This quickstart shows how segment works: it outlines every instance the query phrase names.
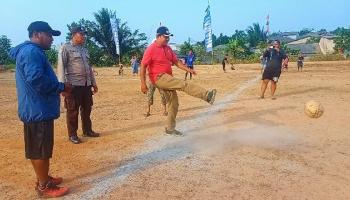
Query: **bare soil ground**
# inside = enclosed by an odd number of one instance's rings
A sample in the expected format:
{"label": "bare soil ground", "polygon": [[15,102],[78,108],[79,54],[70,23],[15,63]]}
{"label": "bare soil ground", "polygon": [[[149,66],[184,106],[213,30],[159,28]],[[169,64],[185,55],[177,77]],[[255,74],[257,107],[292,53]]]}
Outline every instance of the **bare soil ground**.
{"label": "bare soil ground", "polygon": [[[61,116],[55,123],[55,139],[54,154],[51,164],[51,174],[64,177],[64,186],[70,187],[71,193],[64,199],[311,199],[350,199],[350,61],[340,62],[307,62],[303,72],[297,72],[295,63],[291,63],[289,71],[282,74],[277,90],[277,100],[271,100],[267,91],[266,99],[258,100],[260,84],[260,69],[258,64],[250,65],[236,65],[236,70],[223,73],[220,66],[195,66],[198,73],[191,82],[201,85],[206,88],[218,88],[217,101],[211,106],[200,100],[179,92],[180,106],[178,117],[178,129],[185,133],[184,137],[167,136],[163,133],[165,118],[163,114],[159,93],[155,93],[155,104],[152,108],[152,115],[146,119],[143,115],[146,105],[146,98],[139,90],[139,78],[128,73],[125,77],[116,77],[117,71],[114,67],[98,69],[97,81],[99,86],[99,93],[95,95],[92,116],[94,130],[102,133],[101,138],[82,138],[84,142],[78,146],[68,142],[65,121],[65,109],[61,109]],[[37,199],[34,189],[35,176],[29,161],[24,159],[23,126],[17,116],[17,106],[14,73],[6,72],[0,74],[0,199]],[[304,105],[309,99],[321,102],[326,110],[320,119],[310,119],[303,113]],[[185,74],[174,68],[176,77],[183,78]]]}

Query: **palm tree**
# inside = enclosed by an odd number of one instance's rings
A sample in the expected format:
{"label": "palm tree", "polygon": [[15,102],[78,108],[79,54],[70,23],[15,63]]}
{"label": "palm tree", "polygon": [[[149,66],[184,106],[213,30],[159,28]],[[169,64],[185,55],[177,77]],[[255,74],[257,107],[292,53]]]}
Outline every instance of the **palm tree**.
{"label": "palm tree", "polygon": [[[91,21],[83,19],[79,20],[81,21],[71,23],[68,27],[69,29],[74,26],[81,26],[88,32],[87,37],[86,46],[88,47],[90,54],[94,55],[92,59],[94,64],[101,64],[101,58],[107,61],[102,63],[107,65],[111,65],[116,62],[119,55],[116,54],[116,50],[115,45],[111,23],[116,21],[118,24],[118,34],[120,50],[122,56],[127,60],[134,54],[141,54],[146,47],[147,43],[146,44],[147,39],[146,34],[142,33],[138,30],[133,31],[128,27],[127,22],[121,23],[121,19],[116,17],[116,12],[103,8],[94,14],[95,21]],[[67,35],[67,41],[71,38],[70,34]]]}
{"label": "palm tree", "polygon": [[96,22],[93,26],[92,37],[97,43],[98,45],[102,47],[107,54],[111,57],[116,60],[117,56],[115,46],[115,42],[113,37],[113,33],[111,23],[112,22],[116,21],[118,25],[118,36],[120,48],[120,51],[123,56],[129,57],[133,54],[140,54],[146,46],[147,37],[145,33],[142,33],[138,30],[133,31],[128,27],[127,22],[121,23],[121,19],[116,17],[116,12],[103,8],[94,14]]}
{"label": "palm tree", "polygon": [[96,42],[105,49],[108,54],[115,59],[117,57],[111,24],[111,20],[117,22],[118,26],[118,34],[120,49],[121,54],[129,57],[132,54],[140,54],[146,46],[147,37],[145,33],[142,33],[138,30],[133,31],[128,27],[127,22],[121,23],[121,20],[118,18],[116,18],[116,12],[109,10],[103,7],[101,10],[94,14],[96,21],[96,27],[94,28],[93,37]]}
{"label": "palm tree", "polygon": [[110,18],[116,18],[116,13],[105,8],[102,8],[101,10],[95,13],[94,14],[95,19],[96,21],[95,26],[91,29],[93,29],[92,34],[93,39],[100,45],[109,56],[115,59],[117,57],[116,53],[115,44],[113,37],[113,35]]}
{"label": "palm tree", "polygon": [[249,26],[247,30],[248,40],[250,47],[255,47],[260,43],[258,42],[263,42],[267,40],[267,33],[268,32],[264,31],[264,27],[259,27],[261,26],[257,23],[255,23],[251,26]]}

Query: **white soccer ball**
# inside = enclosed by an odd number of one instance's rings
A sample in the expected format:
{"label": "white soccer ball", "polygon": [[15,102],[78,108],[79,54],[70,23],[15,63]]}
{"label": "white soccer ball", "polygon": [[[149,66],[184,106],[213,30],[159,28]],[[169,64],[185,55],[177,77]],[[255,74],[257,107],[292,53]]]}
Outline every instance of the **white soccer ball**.
{"label": "white soccer ball", "polygon": [[312,118],[317,118],[321,117],[324,112],[324,109],[322,105],[320,105],[322,104],[313,100],[311,100],[309,101],[305,104],[304,111],[306,115]]}

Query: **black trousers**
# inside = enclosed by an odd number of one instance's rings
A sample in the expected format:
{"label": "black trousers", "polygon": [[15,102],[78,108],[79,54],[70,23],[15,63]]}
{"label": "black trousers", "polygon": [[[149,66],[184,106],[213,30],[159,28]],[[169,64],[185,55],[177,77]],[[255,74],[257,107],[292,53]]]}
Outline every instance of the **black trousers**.
{"label": "black trousers", "polygon": [[79,110],[81,117],[83,134],[92,131],[92,123],[90,118],[93,102],[91,86],[74,86],[73,90],[70,96],[66,97],[65,98],[65,108],[67,109],[66,118],[67,122],[68,134],[70,136],[76,136],[77,134],[78,124],[78,120]]}

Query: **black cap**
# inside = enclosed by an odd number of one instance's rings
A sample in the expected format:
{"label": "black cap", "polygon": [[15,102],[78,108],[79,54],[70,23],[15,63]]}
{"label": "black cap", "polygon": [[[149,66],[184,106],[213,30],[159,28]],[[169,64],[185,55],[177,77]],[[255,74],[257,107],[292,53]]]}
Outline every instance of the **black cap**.
{"label": "black cap", "polygon": [[273,41],[273,45],[278,45],[276,44],[280,45],[280,40],[277,39]]}
{"label": "black cap", "polygon": [[80,33],[87,34],[87,30],[86,32],[81,26],[74,26],[76,27],[72,27],[71,26],[70,31],[72,34],[73,35],[76,33]]}
{"label": "black cap", "polygon": [[47,22],[41,21],[34,21],[36,22],[32,22],[28,27],[28,29],[27,29],[30,34],[34,32],[45,32],[50,33],[54,36],[60,36],[61,34],[61,32],[57,30],[53,30],[49,25]]}
{"label": "black cap", "polygon": [[161,35],[168,36],[172,36],[174,35],[170,33],[168,28],[164,26],[162,26],[158,28],[157,31],[157,36]]}

